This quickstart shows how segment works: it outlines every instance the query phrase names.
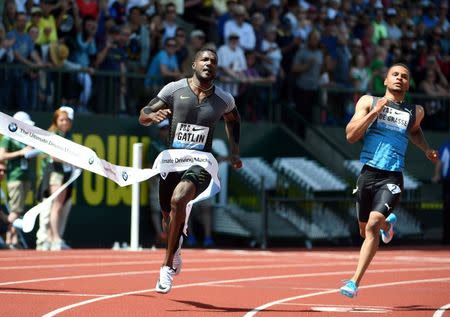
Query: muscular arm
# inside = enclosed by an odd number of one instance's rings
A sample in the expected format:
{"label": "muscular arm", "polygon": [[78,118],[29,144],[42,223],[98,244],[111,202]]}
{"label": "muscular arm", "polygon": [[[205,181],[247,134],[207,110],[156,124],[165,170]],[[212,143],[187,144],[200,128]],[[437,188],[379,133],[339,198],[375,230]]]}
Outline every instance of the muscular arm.
{"label": "muscular arm", "polygon": [[171,112],[167,104],[160,99],[155,97],[144,107],[140,110],[139,122],[141,125],[148,126],[152,124],[161,122],[162,120],[166,119]]}
{"label": "muscular arm", "polygon": [[352,118],[346,127],[346,138],[349,143],[354,143],[362,138],[370,124],[375,120],[387,102],[386,98],[382,98],[378,101],[376,106],[371,109],[372,100],[373,96],[363,95],[358,101],[355,108],[355,112]]}
{"label": "muscular arm", "polygon": [[226,133],[230,147],[231,153],[231,162],[234,168],[239,168],[242,166],[242,162],[240,160],[240,151],[239,147],[240,135],[240,117],[239,113],[235,107],[231,112],[225,114],[224,116]]}
{"label": "muscular arm", "polygon": [[424,117],[424,110],[422,106],[418,105],[416,107],[416,120],[413,126],[410,131],[409,137],[412,143],[414,144],[424,152],[428,159],[429,159],[433,162],[437,162],[437,152],[431,148],[426,140],[420,125]]}

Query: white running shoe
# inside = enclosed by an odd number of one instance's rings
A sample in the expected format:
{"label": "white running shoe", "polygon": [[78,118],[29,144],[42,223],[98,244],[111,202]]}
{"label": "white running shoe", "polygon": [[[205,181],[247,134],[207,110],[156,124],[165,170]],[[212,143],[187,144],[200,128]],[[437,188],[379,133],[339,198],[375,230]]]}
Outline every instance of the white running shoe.
{"label": "white running shoe", "polygon": [[397,219],[395,214],[393,213],[392,213],[386,218],[386,222],[389,224],[389,228],[387,231],[381,230],[380,231],[382,239],[383,242],[387,244],[388,243],[391,241],[394,235],[394,224],[396,223]]}
{"label": "white running shoe", "polygon": [[175,271],[175,275],[176,275],[180,274],[182,267],[181,249],[183,242],[183,235],[181,235],[180,238],[178,247],[174,255],[172,266]]}
{"label": "white running shoe", "polygon": [[156,284],[155,289],[156,292],[165,294],[169,292],[171,290],[173,281],[173,277],[176,273],[174,269],[168,266],[162,266],[160,270],[160,276]]}

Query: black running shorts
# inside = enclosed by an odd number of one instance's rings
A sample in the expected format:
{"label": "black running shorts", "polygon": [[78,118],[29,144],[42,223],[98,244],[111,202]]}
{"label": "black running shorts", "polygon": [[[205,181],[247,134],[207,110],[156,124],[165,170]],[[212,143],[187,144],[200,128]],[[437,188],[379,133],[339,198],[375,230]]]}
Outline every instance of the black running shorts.
{"label": "black running shorts", "polygon": [[357,186],[354,192],[356,199],[356,209],[359,222],[368,222],[370,211],[378,211],[387,217],[391,213],[398,203],[403,189],[403,176],[401,172],[394,172],[377,169],[366,165],[365,164],[357,181]]}
{"label": "black running shorts", "polygon": [[169,173],[165,180],[160,176],[159,193],[160,204],[162,211],[169,212],[171,209],[171,200],[173,192],[175,188],[181,180],[187,180],[191,182],[195,185],[196,189],[196,196],[202,192],[208,187],[211,180],[211,175],[203,167],[196,165],[192,165],[188,170],[180,172],[173,172]]}

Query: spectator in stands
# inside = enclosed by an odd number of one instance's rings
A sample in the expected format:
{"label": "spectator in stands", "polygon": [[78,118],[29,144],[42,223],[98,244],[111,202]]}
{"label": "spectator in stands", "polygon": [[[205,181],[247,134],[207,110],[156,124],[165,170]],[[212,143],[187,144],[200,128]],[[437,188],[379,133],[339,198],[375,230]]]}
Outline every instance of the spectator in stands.
{"label": "spectator in stands", "polygon": [[[26,71],[24,80],[28,81],[27,82],[27,95],[28,105],[30,110],[35,111],[40,108],[38,95],[39,85],[39,70],[31,69],[27,69]],[[31,39],[34,45],[33,50],[42,62],[41,56],[39,52],[40,47],[35,44],[39,35],[39,29],[36,25],[31,25],[27,28],[27,32]]]}
{"label": "spectator in stands", "polygon": [[194,58],[195,54],[205,45],[206,37],[205,33],[202,30],[198,29],[194,29],[190,34],[189,38],[189,42],[187,45],[187,49],[188,55],[185,59],[183,63],[181,63],[181,70],[183,74],[187,75],[191,75],[193,70],[192,69],[192,62],[191,62]]}
{"label": "spectator in stands", "polygon": [[[38,232],[42,230],[40,237],[38,234],[37,248],[41,250],[47,250],[58,251],[70,248],[63,239],[65,228],[72,203],[71,201],[72,185],[71,185],[63,191],[53,200],[50,212],[49,219],[43,221]],[[70,178],[74,166],[52,157],[47,157],[43,174],[39,189],[40,199],[45,199],[55,192]],[[70,133],[74,117],[74,111],[71,107],[63,106],[58,109],[54,112],[51,125],[49,131],[65,138],[70,138]],[[39,218],[44,220],[46,216],[43,210],[43,215]],[[47,232],[47,237],[44,236]]]}
{"label": "spectator in stands", "polygon": [[370,81],[370,72],[366,65],[366,60],[364,54],[360,53],[354,56],[353,55],[350,71],[350,79],[352,83],[353,88],[359,92],[364,92],[368,90]]}
{"label": "spectator in stands", "polygon": [[[30,184],[31,174],[30,170],[31,168],[27,155],[32,149],[28,146],[8,137],[4,136],[0,142],[0,161],[7,161],[7,170],[8,172],[6,176],[10,211],[8,218],[9,223],[13,223],[17,219],[23,216],[25,209],[25,203],[27,195],[31,188],[31,182]],[[16,230],[12,225],[7,232],[6,243],[11,248],[19,248],[18,238]],[[34,123],[26,112],[20,111],[13,115],[13,117],[18,120],[30,125],[34,125]]]}
{"label": "spectator in stands", "polygon": [[163,33],[161,41],[161,44],[165,45],[167,39],[170,38],[174,38],[176,35],[176,31],[178,27],[177,20],[176,21],[177,17],[176,7],[174,3],[171,2],[165,5],[164,16],[162,23],[163,29]]}
{"label": "spectator in stands", "polygon": [[313,28],[312,22],[308,16],[308,12],[304,9],[298,9],[297,12],[296,18],[298,22],[297,23],[297,27],[294,31],[295,35],[300,38],[301,38],[302,41],[306,42],[307,38],[309,34],[312,30]]}
{"label": "spectator in stands", "polygon": [[121,106],[122,104],[121,99],[126,93],[126,84],[127,84],[125,75],[126,71],[126,57],[127,57],[125,49],[121,44],[122,29],[117,26],[111,26],[106,37],[105,45],[98,48],[98,54],[96,55],[95,68],[100,70],[117,72],[121,74],[120,78],[115,77],[111,80],[108,76],[102,76],[97,78],[96,96],[98,99],[96,103],[97,107],[96,111],[101,113],[112,112],[118,112],[122,111]]}
{"label": "spectator in stands", "polygon": [[283,57],[281,50],[278,45],[276,41],[277,35],[277,28],[274,26],[269,26],[265,31],[264,37],[261,44],[260,50],[261,54],[256,54],[261,57],[263,66],[268,69],[272,75],[276,78],[283,76],[282,72],[281,63]]}
{"label": "spectator in stands", "polygon": [[162,16],[159,14],[155,14],[149,17],[149,26],[151,37],[150,42],[150,56],[154,56],[158,53],[161,48],[162,44],[161,40],[164,33],[164,27],[162,21]]}
{"label": "spectator in stands", "polygon": [[253,121],[257,121],[265,119],[268,117],[268,106],[272,103],[271,96],[271,86],[276,80],[276,76],[268,69],[261,64],[257,62],[257,54],[253,51],[249,51],[245,52],[247,68],[244,72],[245,78],[245,83],[241,83],[239,97],[237,102],[246,108],[242,111],[246,120]]}
{"label": "spectator in stands", "polygon": [[421,128],[421,123],[424,117],[424,110],[422,106],[405,103],[405,97],[409,88],[410,70],[403,64],[394,64],[389,68],[384,82],[386,86],[385,95],[381,98],[364,95],[357,102],[354,115],[346,128],[346,138],[349,143],[354,143],[365,137],[360,160],[364,164],[354,192],[356,200],[356,209],[360,231],[360,235],[364,238],[356,270],[353,276],[340,288],[341,294],[351,298],[357,295],[359,285],[379,246],[380,234],[384,243],[388,243],[392,240],[394,233],[393,228],[397,218],[392,212],[398,203],[403,189],[403,178],[402,174],[407,146],[410,139],[425,155],[432,163],[437,161],[437,152],[428,145]]}
{"label": "spectator in stands", "polygon": [[256,39],[253,27],[250,23],[246,22],[248,15],[246,8],[242,5],[238,4],[233,7],[233,18],[227,21],[224,26],[224,36],[227,42],[231,34],[237,34],[239,37],[239,46],[244,50],[254,50],[256,43]]}
{"label": "spectator in stands", "polygon": [[186,31],[183,27],[178,27],[176,33],[175,40],[177,44],[176,51],[175,55],[176,54],[179,67],[182,73],[183,73],[182,65],[184,65],[189,62],[187,59],[189,54],[186,39]]}
{"label": "spectator in stands", "polygon": [[44,0],[40,2],[40,6],[42,11],[42,15],[39,21],[39,37],[37,43],[41,45],[45,44],[49,44],[58,40],[57,29],[58,24],[60,23],[65,13],[65,3],[63,6],[63,1],[59,2],[59,7],[64,8],[56,19],[52,12],[56,7],[48,0]]}
{"label": "spectator in stands", "polygon": [[[127,71],[131,73],[144,74],[148,65],[150,54],[150,34],[148,25],[143,23],[144,21],[141,8],[136,6],[129,9],[128,26],[129,38],[126,44],[127,61],[126,62]],[[144,86],[142,78],[136,78],[132,77],[127,79],[128,90],[127,88],[128,96],[129,114],[135,114],[138,110],[140,100],[143,96]]]}
{"label": "spectator in stands", "polygon": [[292,70],[295,76],[295,81],[296,87],[294,93],[297,111],[302,115],[305,120],[312,123],[312,110],[313,106],[317,105],[318,99],[318,90],[321,73],[321,69],[324,62],[324,56],[322,51],[319,46],[320,42],[320,34],[317,30],[313,30],[309,35],[307,44],[299,49],[296,54],[293,61]]}
{"label": "spectator in stands", "polygon": [[78,8],[79,12],[81,18],[90,17],[91,17],[96,20],[99,14],[99,10],[98,1],[94,0],[67,0],[75,3]]}
{"label": "spectator in stands", "polygon": [[441,26],[441,27],[444,32],[447,32],[450,28],[450,23],[448,18],[448,14],[449,10],[448,11],[449,5],[448,1],[441,1],[440,3],[440,7],[438,11],[439,19],[438,25]]}
{"label": "spectator in stands", "polygon": [[184,1],[184,12],[182,16],[185,21],[192,25],[194,29],[199,29],[206,33],[210,39],[218,39],[217,31],[216,12],[212,0],[204,1],[203,0],[199,1]]}
{"label": "spectator in stands", "polygon": [[17,16],[18,11],[17,10],[17,6],[15,0],[7,0],[4,2],[4,10],[3,15],[1,21],[3,23],[5,30],[7,33],[15,29],[14,28],[14,27]]}
{"label": "spectator in stands", "polygon": [[239,35],[236,33],[231,33],[227,39],[227,43],[219,47],[217,53],[219,61],[218,66],[218,79],[220,82],[216,84],[226,91],[230,93],[236,98],[239,94],[239,82],[246,78],[245,77],[244,73],[247,67],[244,51],[239,45]]}
{"label": "spectator in stands", "polygon": [[[261,46],[265,36],[266,32],[265,18],[263,14],[259,12],[255,12],[251,17],[251,23],[253,27],[255,35],[255,45],[254,50],[258,52],[261,51]],[[276,26],[274,26],[270,29],[275,29],[275,35],[276,33]]]}
{"label": "spectator in stands", "polygon": [[[83,19],[81,28],[76,37],[76,45],[73,53],[70,54],[70,60],[84,68],[88,69],[91,64],[91,60],[97,52],[97,49],[95,41],[95,36],[97,29],[97,21],[93,18],[89,16]],[[92,75],[88,72],[79,72],[77,75],[78,84],[82,87],[81,92],[78,98],[79,104],[79,112],[88,112],[88,104],[92,94]]]}
{"label": "spectator in stands", "polygon": [[177,44],[175,38],[167,38],[164,47],[152,60],[148,69],[147,73],[147,77],[145,80],[145,87],[154,93],[159,89],[165,84],[171,81],[181,78],[182,74],[179,68],[176,52]]}
{"label": "spectator in stands", "polygon": [[397,12],[395,8],[390,8],[386,10],[387,22],[386,26],[387,30],[387,38],[397,41],[401,39],[403,35],[401,29],[398,27],[397,22],[398,17],[397,16]]}
{"label": "spectator in stands", "polygon": [[3,24],[0,23],[0,106],[2,109],[6,109],[10,108],[8,95],[11,90],[11,86],[10,79],[13,71],[3,68],[2,65],[11,64],[14,60],[14,55],[13,46],[15,41],[15,37],[8,39],[6,36],[5,30]]}
{"label": "spectator in stands", "polygon": [[440,182],[442,185],[443,217],[442,225],[443,223],[443,236],[442,242],[445,244],[450,244],[450,138],[440,147],[439,151],[438,160],[435,166],[434,174],[432,180],[435,184]]}
{"label": "spectator in stands", "polygon": [[[8,39],[15,39],[13,47],[14,55],[14,63],[20,65],[30,67],[38,67],[43,65],[41,60],[34,49],[34,44],[32,39],[25,29],[27,20],[27,16],[23,13],[17,13],[15,24],[15,29],[7,34]],[[26,69],[20,68],[12,71],[11,86],[11,91],[7,92],[14,95],[14,101],[11,106],[16,108],[25,110],[30,108],[30,101],[28,95],[29,87],[32,80],[29,76]]]}
{"label": "spectator in stands", "polygon": [[423,103],[429,117],[426,123],[425,127],[433,127],[436,129],[448,129],[449,125],[442,117],[446,110],[444,98],[449,98],[450,96],[449,84],[446,78],[443,74],[436,60],[433,56],[429,56],[427,60],[427,67],[425,71],[425,77],[419,84],[419,89],[429,97]]}
{"label": "spectator in stands", "polygon": [[283,18],[277,28],[277,38],[276,40],[280,49],[282,53],[281,67],[285,76],[281,85],[278,94],[280,98],[284,98],[284,102],[292,103],[293,99],[293,94],[295,83],[295,78],[296,74],[292,70],[292,65],[294,57],[299,47],[302,42],[301,38],[293,33],[293,30],[289,19]]}
{"label": "spectator in stands", "polygon": [[219,40],[218,42],[221,43],[225,42],[224,31],[225,24],[227,21],[232,19],[233,14],[234,10],[234,6],[238,4],[238,0],[226,0],[226,10],[222,12],[219,11],[219,15],[217,19],[217,24]]}
{"label": "spectator in stands", "polygon": [[127,22],[127,8],[126,10],[127,1],[125,0],[118,0],[112,2],[111,6],[109,6],[109,16],[112,17],[117,25],[121,25]]}
{"label": "spectator in stands", "polygon": [[[91,75],[94,73],[94,69],[88,66],[86,67],[80,64],[72,62],[67,59],[70,53],[67,45],[62,43],[58,41],[49,45],[49,61],[52,67],[57,68],[61,68],[71,70],[76,70],[80,71],[79,75],[85,72]],[[73,73],[62,73],[62,79],[65,84],[61,88],[61,103],[69,105],[76,105],[80,94],[78,90],[73,87],[76,87],[78,82],[77,75]],[[90,89],[89,85],[92,84],[84,80],[81,84],[82,93]],[[87,109],[83,109],[84,112]]]}
{"label": "spectator in stands", "polygon": [[31,17],[26,26],[26,30],[29,30],[30,26],[32,25],[37,27],[39,31],[40,20],[42,16],[42,9],[38,6],[33,6],[31,9]]}
{"label": "spectator in stands", "polygon": [[378,44],[380,40],[388,37],[388,29],[386,25],[386,21],[384,19],[384,12],[382,8],[376,10],[376,14],[375,19],[372,23],[373,27],[372,41],[374,44]]}

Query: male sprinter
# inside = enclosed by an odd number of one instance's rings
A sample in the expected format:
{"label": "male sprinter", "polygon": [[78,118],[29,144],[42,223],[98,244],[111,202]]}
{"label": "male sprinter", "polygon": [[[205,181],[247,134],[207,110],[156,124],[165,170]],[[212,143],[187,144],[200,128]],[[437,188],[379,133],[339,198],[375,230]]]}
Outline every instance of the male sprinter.
{"label": "male sprinter", "polygon": [[427,158],[433,162],[437,161],[437,152],[430,148],[424,136],[420,125],[424,115],[423,106],[408,104],[404,99],[409,88],[410,72],[406,65],[398,63],[391,66],[388,70],[384,83],[386,87],[385,95],[381,98],[364,95],[357,102],[354,115],[346,128],[346,136],[349,143],[353,143],[364,137],[364,143],[359,160],[364,164],[355,189],[357,214],[361,236],[364,238],[356,271],[353,276],[340,290],[341,294],[351,298],[357,295],[358,287],[363,276],[378,249],[380,232],[384,243],[389,243],[394,235],[393,227],[396,221],[396,216],[392,212],[399,201],[403,186],[403,176],[404,160],[409,138],[417,147],[423,151]]}
{"label": "male sprinter", "polygon": [[[216,51],[204,48],[200,50],[195,56],[192,66],[194,73],[192,77],[179,80],[165,85],[153,100],[140,111],[139,122],[145,126],[158,123],[169,117],[170,122],[169,149],[188,149],[211,152],[212,142],[214,130],[219,120],[224,117],[226,131],[232,155],[229,159],[234,169],[239,169],[242,165],[239,148],[240,126],[240,117],[233,96],[214,85],[218,60]],[[164,179],[160,177],[159,195],[163,218],[163,226],[168,233],[168,240],[165,259],[160,270],[160,276],[155,288],[157,292],[168,293],[172,287],[173,276],[179,274],[181,269],[181,259],[180,250],[183,240],[183,230],[186,219],[186,205],[206,189],[210,183],[211,175],[203,168],[197,165],[193,165],[184,172],[172,172]]]}

